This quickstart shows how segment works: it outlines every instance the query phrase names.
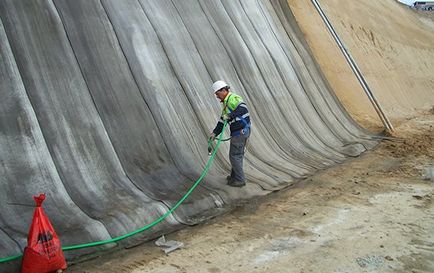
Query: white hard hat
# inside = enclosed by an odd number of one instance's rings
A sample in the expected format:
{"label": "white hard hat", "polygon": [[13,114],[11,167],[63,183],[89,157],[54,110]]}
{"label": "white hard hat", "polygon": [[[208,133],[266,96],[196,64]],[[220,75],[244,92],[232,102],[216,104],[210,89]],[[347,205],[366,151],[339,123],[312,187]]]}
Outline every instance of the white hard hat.
{"label": "white hard hat", "polygon": [[225,82],[221,80],[219,80],[213,83],[212,88],[214,93],[221,89],[226,87],[229,88],[228,84]]}

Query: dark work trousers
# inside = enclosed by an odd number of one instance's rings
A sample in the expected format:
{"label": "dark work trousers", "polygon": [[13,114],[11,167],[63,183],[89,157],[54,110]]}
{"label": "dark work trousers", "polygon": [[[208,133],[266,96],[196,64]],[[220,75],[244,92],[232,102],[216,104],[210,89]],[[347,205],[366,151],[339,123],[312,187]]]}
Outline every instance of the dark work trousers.
{"label": "dark work trousers", "polygon": [[246,135],[242,134],[238,136],[231,137],[230,146],[229,157],[232,168],[231,173],[231,177],[234,181],[241,182],[245,182],[245,177],[243,169],[243,160],[244,156],[245,148],[248,138],[250,135],[250,130]]}

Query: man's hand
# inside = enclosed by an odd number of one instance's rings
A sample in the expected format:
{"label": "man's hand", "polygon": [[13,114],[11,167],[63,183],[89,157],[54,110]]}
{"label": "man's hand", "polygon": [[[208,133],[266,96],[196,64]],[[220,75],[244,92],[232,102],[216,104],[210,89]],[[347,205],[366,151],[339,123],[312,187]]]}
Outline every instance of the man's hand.
{"label": "man's hand", "polygon": [[227,114],[226,114],[222,115],[223,122],[224,121],[228,121],[230,118],[231,117]]}
{"label": "man's hand", "polygon": [[212,141],[214,141],[216,137],[216,136],[213,131],[209,136],[209,139]]}

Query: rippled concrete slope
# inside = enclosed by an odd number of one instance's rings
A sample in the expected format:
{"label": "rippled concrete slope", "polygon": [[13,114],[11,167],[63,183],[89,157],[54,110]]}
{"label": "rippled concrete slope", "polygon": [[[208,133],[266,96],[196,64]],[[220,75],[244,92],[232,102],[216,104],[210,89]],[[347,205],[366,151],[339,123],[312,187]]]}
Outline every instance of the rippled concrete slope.
{"label": "rippled concrete slope", "polygon": [[209,87],[217,78],[229,82],[233,90],[244,97],[252,113],[253,129],[248,148],[245,165],[248,181],[247,187],[235,189],[225,185],[225,177],[229,171],[228,144],[223,144],[209,174],[192,195],[174,214],[145,234],[147,238],[187,224],[193,224],[223,212],[229,204],[285,187],[295,180],[359,154],[376,144],[345,112],[326,83],[308,51],[286,1],[270,0],[157,0],[73,0],[0,0],[0,128],[1,166],[0,257],[16,254],[23,250],[33,208],[9,203],[32,204],[31,195],[45,191],[48,196],[44,206],[64,245],[107,239],[127,233],[155,220],[177,202],[199,176],[207,160],[207,135],[215,124],[221,107]]}

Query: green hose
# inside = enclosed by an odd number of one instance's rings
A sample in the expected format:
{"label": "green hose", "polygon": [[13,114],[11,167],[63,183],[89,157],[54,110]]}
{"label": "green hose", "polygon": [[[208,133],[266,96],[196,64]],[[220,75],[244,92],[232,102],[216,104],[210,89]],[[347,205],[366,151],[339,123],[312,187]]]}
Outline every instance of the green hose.
{"label": "green hose", "polygon": [[[175,211],[185,200],[189,196],[202,180],[206,175],[210,167],[218,149],[222,141],[223,133],[218,138],[216,146],[212,153],[211,157],[209,158],[207,163],[200,176],[193,185],[181,199],[168,211],[153,222],[141,228],[126,234],[111,239],[94,242],[62,247],[62,250],[66,251],[91,247],[112,243],[122,240],[135,235],[144,231],[156,225],[162,221]],[[4,258],[0,258],[0,263],[2,263],[14,260],[20,258],[24,254],[16,255]],[[225,121],[223,128],[223,132],[227,125],[227,121]],[[208,145],[210,146],[210,141],[208,141]]]}
{"label": "green hose", "polygon": [[[213,150],[213,142],[214,140],[212,138],[208,138],[208,151],[209,155],[211,155]],[[231,140],[231,137],[225,139],[221,139],[222,137],[222,133],[218,139],[219,141],[223,142]],[[217,147],[216,148],[217,150]]]}

